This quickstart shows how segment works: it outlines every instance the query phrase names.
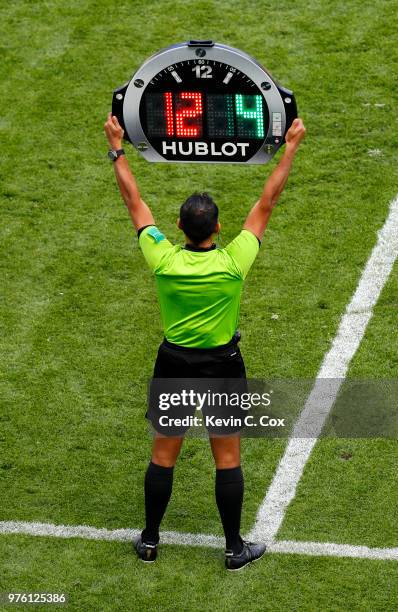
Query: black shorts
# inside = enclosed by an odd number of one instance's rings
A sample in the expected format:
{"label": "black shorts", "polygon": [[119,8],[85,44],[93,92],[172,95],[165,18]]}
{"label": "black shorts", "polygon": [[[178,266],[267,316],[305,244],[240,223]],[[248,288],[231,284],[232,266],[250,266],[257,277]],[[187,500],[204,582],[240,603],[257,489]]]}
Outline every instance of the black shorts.
{"label": "black shorts", "polygon": [[[183,347],[170,343],[165,339],[159,347],[149,394],[149,409],[146,416],[151,422],[155,430],[164,435],[173,436],[179,436],[184,435],[191,425],[187,424],[172,427],[160,425],[159,417],[163,414],[159,408],[159,396],[161,392],[180,393],[182,389],[191,389],[203,394],[211,391],[212,396],[228,393],[242,393],[247,390],[245,365],[238,344],[241,335],[236,334],[229,343],[218,347],[203,349]],[[239,405],[232,407],[224,405],[215,407],[207,403],[202,406],[201,415],[204,425],[209,432],[218,435],[230,435],[239,431],[243,426],[241,422],[242,412]],[[169,406],[166,415],[172,419],[198,415],[194,404],[187,407],[177,406]],[[218,423],[223,419],[222,424],[213,424],[213,418]]]}

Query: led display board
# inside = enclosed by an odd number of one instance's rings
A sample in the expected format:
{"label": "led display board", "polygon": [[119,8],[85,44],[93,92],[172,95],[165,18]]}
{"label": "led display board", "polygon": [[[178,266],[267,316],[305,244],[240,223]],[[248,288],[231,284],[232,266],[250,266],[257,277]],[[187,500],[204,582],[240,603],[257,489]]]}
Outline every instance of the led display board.
{"label": "led display board", "polygon": [[190,41],[163,49],[151,57],[142,65],[128,82],[114,91],[112,109],[125,131],[125,139],[132,143],[149,162],[267,163],[284,142],[284,136],[297,114],[296,102],[293,93],[276,82],[264,68],[251,57],[242,51],[210,41]]}

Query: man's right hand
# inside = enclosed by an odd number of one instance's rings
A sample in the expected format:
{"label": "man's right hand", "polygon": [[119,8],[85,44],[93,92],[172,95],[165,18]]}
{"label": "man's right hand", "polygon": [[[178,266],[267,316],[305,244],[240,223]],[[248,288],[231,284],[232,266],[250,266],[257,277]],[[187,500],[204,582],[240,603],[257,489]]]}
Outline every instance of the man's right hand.
{"label": "man's right hand", "polygon": [[112,116],[112,113],[108,113],[107,120],[104,125],[104,130],[110,146],[112,150],[117,150],[122,148],[122,140],[124,133],[123,129],[120,125],[116,116]]}
{"label": "man's right hand", "polygon": [[286,143],[288,148],[292,148],[297,149],[299,145],[305,136],[306,132],[306,128],[304,126],[303,122],[300,118],[296,118],[293,122],[285,136]]}

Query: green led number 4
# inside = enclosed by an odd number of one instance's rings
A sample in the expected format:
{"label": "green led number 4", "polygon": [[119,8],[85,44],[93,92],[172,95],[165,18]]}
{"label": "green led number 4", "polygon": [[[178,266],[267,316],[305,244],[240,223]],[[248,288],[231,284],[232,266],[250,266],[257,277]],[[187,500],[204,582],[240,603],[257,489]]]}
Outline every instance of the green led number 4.
{"label": "green led number 4", "polygon": [[235,94],[235,104],[238,126],[238,134],[241,121],[254,119],[256,124],[255,131],[255,136],[259,138],[264,138],[264,126],[262,104],[262,97],[259,95],[249,95]]}
{"label": "green led number 4", "polygon": [[[251,95],[235,94],[234,96],[230,95],[222,96],[212,96],[218,99],[218,104],[221,104],[222,112],[226,118],[227,122],[227,132],[229,136],[234,136],[234,107],[235,105],[236,123],[236,131],[237,135],[243,137],[248,136],[258,138],[264,138],[264,130],[263,107],[262,96],[258,95]],[[215,113],[215,118],[209,111],[209,121],[212,125],[220,111],[220,105]],[[236,101],[233,106],[233,99]]]}

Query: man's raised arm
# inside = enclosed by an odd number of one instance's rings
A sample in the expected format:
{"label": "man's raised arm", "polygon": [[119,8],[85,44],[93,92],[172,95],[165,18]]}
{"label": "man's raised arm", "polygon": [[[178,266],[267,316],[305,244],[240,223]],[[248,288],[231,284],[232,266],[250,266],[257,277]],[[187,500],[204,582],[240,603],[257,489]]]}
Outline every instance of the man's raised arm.
{"label": "man's raised arm", "polygon": [[301,142],[305,135],[306,131],[301,119],[295,119],[292,124],[286,135],[286,146],[282,158],[266,182],[261,196],[250,212],[244,224],[243,228],[251,231],[261,241],[273,209],[279,198],[283,190],[288,178],[294,157]]}
{"label": "man's raised arm", "polygon": [[[113,164],[116,178],[123,199],[127,207],[133,223],[137,230],[144,226],[151,225],[155,223],[151,212],[149,208],[141,198],[136,181],[129,167],[128,162],[125,156],[121,155]],[[104,130],[108,140],[111,149],[116,151],[122,148],[122,140],[124,132],[118,121],[117,117],[109,113],[106,123],[104,125]]]}

